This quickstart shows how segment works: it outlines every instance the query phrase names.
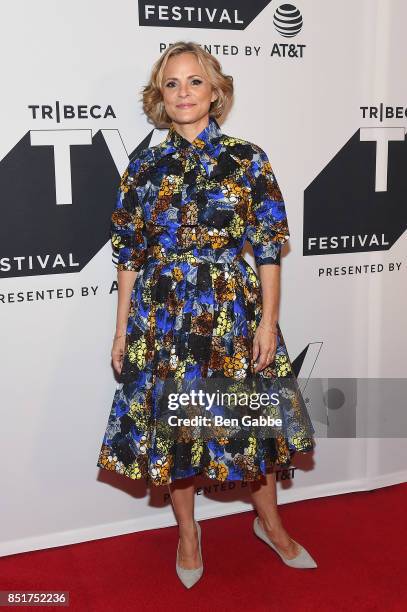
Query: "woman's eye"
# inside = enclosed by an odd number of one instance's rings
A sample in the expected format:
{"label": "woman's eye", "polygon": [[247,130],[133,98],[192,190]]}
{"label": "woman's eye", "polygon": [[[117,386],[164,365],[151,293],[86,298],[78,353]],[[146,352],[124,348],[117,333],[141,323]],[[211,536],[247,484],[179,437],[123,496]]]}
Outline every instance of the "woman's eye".
{"label": "woman's eye", "polygon": [[[194,79],[190,82],[194,85],[200,85],[202,82],[202,80],[198,78]],[[165,86],[168,87],[174,87],[176,86],[176,82],[172,81],[168,81]]]}

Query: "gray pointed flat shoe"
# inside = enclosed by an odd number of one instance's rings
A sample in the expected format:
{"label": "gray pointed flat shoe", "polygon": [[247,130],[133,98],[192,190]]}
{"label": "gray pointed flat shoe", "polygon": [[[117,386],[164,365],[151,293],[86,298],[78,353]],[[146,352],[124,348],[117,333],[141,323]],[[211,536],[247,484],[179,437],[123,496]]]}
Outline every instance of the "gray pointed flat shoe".
{"label": "gray pointed flat shoe", "polygon": [[199,547],[199,552],[201,560],[201,567],[194,569],[186,569],[181,567],[178,562],[178,557],[180,539],[178,541],[176,562],[176,571],[179,578],[186,588],[191,588],[201,577],[203,573],[203,565],[201,547],[201,529],[199,524],[196,520],[195,523],[197,528]]}
{"label": "gray pointed flat shoe", "polygon": [[318,567],[316,562],[306,550],[306,549],[299,544],[294,539],[293,541],[300,547],[300,551],[296,557],[289,559],[283,556],[267,535],[260,524],[259,517],[255,517],[253,525],[254,533],[262,540],[270,546],[280,557],[285,564],[291,567],[298,568],[316,568]]}

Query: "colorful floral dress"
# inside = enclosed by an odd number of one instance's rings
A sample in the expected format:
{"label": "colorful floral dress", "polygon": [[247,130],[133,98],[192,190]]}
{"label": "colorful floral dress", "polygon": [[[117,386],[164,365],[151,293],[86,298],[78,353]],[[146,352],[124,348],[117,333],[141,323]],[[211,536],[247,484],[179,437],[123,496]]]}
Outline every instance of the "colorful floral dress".
{"label": "colorful floral dress", "polygon": [[[266,153],[257,145],[223,133],[215,119],[210,117],[208,126],[191,142],[180,135],[172,124],[163,143],[142,150],[129,164],[121,179],[116,205],[111,218],[111,241],[117,256],[117,270],[138,271],[131,296],[123,364],[97,463],[99,467],[136,479],[144,478],[156,485],[168,484],[178,479],[200,474],[219,481],[260,479],[272,463],[287,467],[296,451],[310,451],[314,446],[313,427],[298,386],[279,324],[275,359],[257,374],[253,369],[253,337],[262,316],[261,281],[241,253],[246,240],[251,244],[256,265],[280,264],[280,251],[289,234],[284,201]],[[261,435],[259,427],[251,426],[235,429],[225,426],[194,427],[186,425],[170,426],[163,416],[169,412],[165,384],[184,385],[192,380],[236,384],[244,382],[278,382],[282,391],[279,412],[284,424],[274,436]]]}

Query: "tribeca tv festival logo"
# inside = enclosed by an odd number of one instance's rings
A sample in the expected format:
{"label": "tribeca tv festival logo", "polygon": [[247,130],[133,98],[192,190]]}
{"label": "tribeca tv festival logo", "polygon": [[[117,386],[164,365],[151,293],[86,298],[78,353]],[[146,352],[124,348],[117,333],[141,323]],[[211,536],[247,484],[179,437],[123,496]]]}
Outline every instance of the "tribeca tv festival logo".
{"label": "tribeca tv festival logo", "polygon": [[322,255],[389,250],[407,229],[407,184],[406,179],[407,153],[406,130],[404,126],[393,125],[395,120],[404,118],[407,114],[400,111],[400,107],[387,107],[380,112],[380,107],[361,106],[362,118],[383,121],[384,116],[392,120],[392,126],[375,125],[359,128],[304,191],[304,214],[303,255]]}
{"label": "tribeca tv festival logo", "polygon": [[[262,11],[270,4],[271,0],[224,0],[210,1],[192,0],[185,2],[180,2],[176,0],[169,0],[165,3],[139,0],[138,4],[139,10],[139,26],[191,28],[237,30],[245,30]],[[293,37],[301,31],[303,23],[301,13],[294,5],[285,3],[279,6],[274,13],[273,22],[277,32],[286,37]]]}
{"label": "tribeca tv festival logo", "polygon": [[[95,131],[87,128],[72,128],[66,129],[59,127],[29,130],[0,162],[0,178],[2,186],[4,206],[0,231],[0,277],[5,278],[73,273],[80,272],[106,244],[109,234],[111,213],[113,209],[120,178],[118,169],[129,159],[118,129],[103,129]],[[55,104],[51,105],[28,104],[32,120],[52,121],[57,124],[62,119],[85,117],[89,119],[115,115],[110,107]],[[139,149],[149,145],[153,130],[129,156],[137,154]]]}
{"label": "tribeca tv festival logo", "polygon": [[271,0],[254,0],[250,1],[244,0],[190,0],[183,2],[172,0],[153,2],[146,0],[139,0],[138,4],[139,10],[139,25],[144,26],[189,28],[212,28],[230,30],[243,30],[270,4]]}

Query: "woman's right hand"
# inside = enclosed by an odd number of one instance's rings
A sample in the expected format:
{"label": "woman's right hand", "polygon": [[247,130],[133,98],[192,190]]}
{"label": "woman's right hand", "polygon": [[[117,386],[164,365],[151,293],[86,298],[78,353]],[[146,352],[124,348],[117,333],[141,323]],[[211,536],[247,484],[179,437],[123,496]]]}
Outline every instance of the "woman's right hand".
{"label": "woman's right hand", "polygon": [[111,353],[112,360],[114,369],[120,376],[122,368],[125,350],[126,334],[114,337]]}

